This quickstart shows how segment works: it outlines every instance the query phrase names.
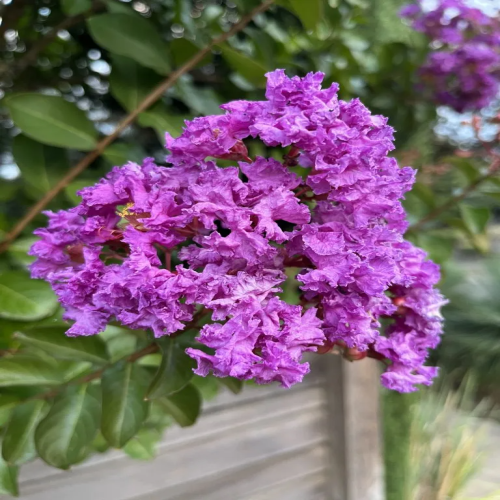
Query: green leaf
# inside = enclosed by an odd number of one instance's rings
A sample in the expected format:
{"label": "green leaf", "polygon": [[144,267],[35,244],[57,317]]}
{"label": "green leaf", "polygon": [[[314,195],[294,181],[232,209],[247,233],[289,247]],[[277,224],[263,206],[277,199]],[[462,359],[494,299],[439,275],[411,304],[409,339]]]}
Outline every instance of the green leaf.
{"label": "green leaf", "polygon": [[5,99],[5,103],[16,126],[20,128],[24,134],[42,143],[54,146],[71,148],[84,151],[92,150],[96,144],[97,132],[92,123],[87,118],[84,112],[71,103],[58,96],[53,96],[25,93],[27,94],[14,94]]}
{"label": "green leaf", "polygon": [[159,368],[147,392],[147,399],[154,399],[170,395],[184,388],[194,376],[193,370],[196,366],[196,361],[188,356],[178,344],[175,339],[167,339],[158,341],[162,352],[162,360]]}
{"label": "green leaf", "polygon": [[159,33],[151,22],[141,17],[137,17],[122,13],[108,13],[92,17],[87,21],[90,33],[96,42],[106,49],[116,54],[129,57],[142,65],[156,70],[161,74],[167,74],[170,70],[170,65],[167,58],[168,55],[166,45]]}
{"label": "green leaf", "polygon": [[48,408],[47,402],[40,400],[33,400],[22,404],[16,407],[12,413],[11,418],[5,430],[2,445],[2,456],[5,461],[11,465],[20,465],[35,458],[36,452],[34,438],[35,430],[38,424],[45,414]]}
{"label": "green leaf", "polygon": [[209,401],[215,398],[219,391],[219,385],[216,378],[209,375],[205,377],[197,376],[195,375],[193,379],[191,380],[191,384],[195,386],[198,390],[202,396],[203,400]]}
{"label": "green leaf", "polygon": [[371,0],[370,4],[366,5],[363,0],[349,0],[349,3],[366,7],[371,7],[371,11],[368,16],[370,33],[374,41],[379,44],[398,43],[403,43],[407,45],[414,46],[418,44],[421,35],[403,22],[398,14],[398,12],[404,2],[400,0]]}
{"label": "green leaf", "polygon": [[5,357],[0,360],[0,387],[19,386],[32,386],[57,385],[65,382],[68,374],[68,364],[56,364],[45,359],[22,355],[16,355],[11,357]]}
{"label": "green leaf", "polygon": [[463,175],[463,180],[462,185],[467,185],[476,180],[480,177],[481,173],[479,169],[475,164],[475,158],[464,158],[457,156],[449,156],[451,157],[446,157],[441,160],[445,163],[451,163],[455,169],[459,171]]}
{"label": "green leaf", "polygon": [[429,257],[434,261],[441,264],[450,259],[453,253],[454,240],[449,238],[443,237],[442,235],[429,233],[424,233],[418,234],[418,245],[424,248],[429,253]]}
{"label": "green leaf", "polygon": [[130,355],[136,350],[137,346],[138,337],[129,330],[127,329],[109,325],[104,332],[100,334],[100,337],[104,339],[106,343],[109,354],[110,352],[111,362],[115,362],[126,356]]}
{"label": "green leaf", "polygon": [[58,364],[56,365],[62,372],[63,370],[63,375],[62,375],[64,383],[80,378],[84,375],[89,374],[92,370],[92,363],[85,361],[72,362],[68,361],[60,360],[55,360],[55,358],[51,358]]}
{"label": "green leaf", "polygon": [[161,144],[164,144],[165,140],[165,132],[169,132],[172,136],[176,137],[182,133],[182,127],[184,126],[185,116],[177,115],[170,115],[162,109],[164,107],[160,104],[159,106],[155,106],[152,110],[141,113],[138,118],[138,123],[143,127],[152,127],[156,132]]}
{"label": "green leaf", "polygon": [[55,311],[58,303],[55,295],[48,284],[43,281],[30,279],[28,275],[22,271],[9,271],[4,273],[0,274],[0,316],[7,319],[33,321],[41,319],[48,316]]}
{"label": "green leaf", "polygon": [[460,204],[460,211],[464,222],[468,230],[473,234],[479,234],[484,232],[488,223],[490,215],[490,211],[486,208],[473,207],[469,205],[464,204]]}
{"label": "green leaf", "polygon": [[146,155],[142,148],[140,146],[126,143],[117,143],[110,146],[104,151],[103,155],[113,167],[116,166],[122,166],[130,161],[138,163],[142,163],[142,161]]}
{"label": "green leaf", "polygon": [[[0,202],[10,201],[14,198],[19,190],[19,184],[14,181],[9,182],[2,178],[2,188],[0,191]],[[0,220],[0,227],[4,224],[4,220]]]}
{"label": "green leaf", "polygon": [[16,394],[17,395],[11,394],[0,394],[0,427],[7,423],[13,410],[19,403],[20,397]]}
{"label": "green leaf", "polygon": [[94,363],[108,363],[109,357],[105,343],[98,335],[70,337],[64,334],[67,328],[61,327],[46,327],[44,328],[35,328],[16,333],[15,337],[21,341],[25,345],[36,347],[45,351],[57,358],[75,361],[88,361]]}
{"label": "green leaf", "polygon": [[219,46],[225,59],[231,67],[247,80],[258,87],[264,87],[266,83],[265,73],[268,71],[266,67],[259,62],[234,49],[225,43],[224,45]]}
{"label": "green leaf", "polygon": [[220,383],[227,388],[232,392],[235,394],[239,394],[242,390],[243,388],[243,381],[240,380],[233,377],[226,377],[222,378],[217,379],[219,383]]}
{"label": "green leaf", "polygon": [[198,87],[192,84],[189,78],[185,76],[180,79],[175,88],[178,98],[183,101],[185,105],[189,107],[194,113],[207,115],[216,114],[221,114],[222,111],[219,106],[221,103],[219,98],[213,88],[205,87]]}
{"label": "green leaf", "polygon": [[314,30],[323,17],[323,0],[288,0],[293,10],[301,21],[306,30]]}
{"label": "green leaf", "polygon": [[98,387],[87,384],[76,386],[69,386],[61,395],[56,398],[52,407],[47,415],[41,422],[35,432],[36,449],[41,458],[49,465],[62,469],[67,469],[72,465],[80,462],[86,458],[91,449],[91,445],[97,434],[99,427],[100,407]]}
{"label": "green leaf", "polygon": [[114,54],[112,56],[112,71],[109,78],[110,86],[110,91],[114,98],[128,111],[134,110],[154,88],[161,80],[160,76],[150,69],[140,65],[132,59]]}
{"label": "green leaf", "polygon": [[103,391],[101,432],[111,446],[121,448],[137,433],[146,417],[148,410],[148,404],[144,399],[148,381],[145,371],[132,363],[126,363],[122,366],[118,366],[105,372],[102,379],[102,387]]}
{"label": "green leaf", "polygon": [[37,237],[33,236],[29,237],[20,238],[14,241],[10,246],[8,250],[9,255],[18,263],[24,266],[31,264],[35,260],[35,256],[28,255],[28,251],[35,242],[40,239]]}
{"label": "green leaf", "polygon": [[110,448],[109,444],[108,443],[102,435],[103,434],[99,431],[94,439],[92,443],[92,448],[99,453],[103,453],[109,450]]}
{"label": "green leaf", "polygon": [[119,0],[106,0],[106,5],[108,12],[113,13],[120,13],[129,15],[139,17],[139,14],[130,7],[130,5],[124,4]]}
{"label": "green leaf", "polygon": [[61,0],[61,7],[64,13],[68,16],[74,16],[82,13],[92,8],[92,0]]}
{"label": "green leaf", "polygon": [[[174,63],[178,67],[186,62],[199,52],[200,48],[195,44],[191,41],[185,38],[179,38],[173,39],[170,43],[170,49],[173,56]],[[208,64],[212,61],[212,54],[208,54],[195,66],[197,67],[202,66]]]}
{"label": "green leaf", "polygon": [[196,421],[201,411],[201,399],[199,391],[191,384],[189,384],[183,389],[168,397],[162,398],[158,400],[160,402],[167,413],[172,416],[181,427],[185,427],[193,425]]}
{"label": "green leaf", "polygon": [[17,482],[18,474],[19,470],[17,466],[9,466],[0,456],[0,495],[11,495],[16,497],[19,496],[18,486]]}
{"label": "green leaf", "polygon": [[17,135],[13,141],[13,156],[22,174],[24,182],[37,194],[43,194],[53,187],[70,168],[68,159],[64,150],[44,145],[23,135]]}
{"label": "green leaf", "polygon": [[92,184],[92,182],[87,180],[76,180],[69,184],[65,189],[65,194],[68,199],[75,205],[79,204],[81,202],[81,198],[79,195],[75,194],[82,189]]}
{"label": "green leaf", "polygon": [[132,458],[140,460],[150,460],[155,457],[157,445],[163,435],[155,429],[142,428],[124,447],[124,452]]}

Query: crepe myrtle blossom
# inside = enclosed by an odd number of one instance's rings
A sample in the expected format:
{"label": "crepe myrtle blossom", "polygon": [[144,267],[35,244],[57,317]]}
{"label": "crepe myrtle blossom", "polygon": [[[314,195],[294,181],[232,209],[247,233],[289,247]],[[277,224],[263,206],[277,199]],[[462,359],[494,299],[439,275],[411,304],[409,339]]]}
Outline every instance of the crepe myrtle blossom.
{"label": "crepe myrtle blossom", "polygon": [[433,9],[425,9],[426,2],[420,0],[415,4],[408,5],[401,10],[401,16],[410,20],[414,29],[425,34],[431,41],[434,48],[420,70],[420,75],[423,85],[432,89],[436,102],[449,106],[459,112],[480,109],[490,104],[498,94],[500,86],[500,19],[485,15],[479,8],[470,7],[464,0],[439,0]]}
{"label": "crepe myrtle blossom", "polygon": [[[438,266],[428,260],[425,253],[402,238],[407,226],[401,199],[414,183],[414,170],[400,167],[388,153],[393,147],[393,131],[384,117],[374,115],[357,99],[347,102],[337,99],[338,84],[322,89],[322,72],[289,79],[281,69],[267,74],[266,101],[235,101],[221,106],[226,114],[197,118],[187,123],[182,134],[176,138],[166,135],[168,167],[156,165],[152,159],[115,168],[96,185],[79,191],[82,201],[77,207],[56,213],[48,212],[49,226],[34,232],[40,239],[29,252],[38,258],[31,268],[32,276],[49,281],[65,310],[65,319],[73,321],[67,335],[92,335],[103,331],[111,320],[131,328],[151,330],[156,337],[178,335],[201,314],[208,316],[197,337],[198,344],[185,352],[198,362],[196,374],[253,379],[260,384],[278,380],[285,388],[302,380],[310,366],[301,360],[305,351],[341,350],[351,361],[368,356],[383,360],[387,368],[381,379],[384,386],[404,392],[415,390],[417,384],[430,384],[438,369],[424,365],[429,349],[438,345],[442,324],[439,308],[445,302],[434,286],[439,280]],[[296,268],[300,289],[300,305],[287,304],[280,296],[288,267]],[[249,156],[244,140],[260,140],[267,148],[281,148],[283,160]],[[231,159],[235,166],[220,168],[216,159]],[[293,171],[298,164],[308,174],[301,177]]]}

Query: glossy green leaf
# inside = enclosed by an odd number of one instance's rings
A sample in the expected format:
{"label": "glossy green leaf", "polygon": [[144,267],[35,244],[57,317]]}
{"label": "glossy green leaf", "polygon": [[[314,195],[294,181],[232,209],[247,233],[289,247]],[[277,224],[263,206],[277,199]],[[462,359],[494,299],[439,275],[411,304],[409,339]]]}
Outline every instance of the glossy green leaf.
{"label": "glossy green leaf", "polygon": [[131,111],[136,108],[161,80],[160,76],[152,70],[140,65],[132,59],[115,54],[112,54],[112,71],[109,78],[111,95],[127,110]]}
{"label": "glossy green leaf", "polygon": [[201,397],[199,391],[191,384],[189,384],[178,392],[168,397],[162,398],[158,400],[160,402],[167,413],[172,416],[181,427],[185,427],[193,425],[196,421],[201,411]]}
{"label": "glossy green leaf", "polygon": [[56,385],[67,381],[69,365],[65,363],[58,364],[42,358],[16,354],[15,356],[0,358],[0,387],[19,386],[33,386]]}
{"label": "glossy green leaf", "polygon": [[98,452],[99,453],[103,453],[109,450],[110,448],[109,444],[105,439],[101,432],[99,431],[94,439],[92,443],[92,448]]}
{"label": "glossy green leaf", "polygon": [[371,10],[369,18],[371,33],[374,42],[381,44],[394,43],[404,43],[408,45],[413,46],[420,42],[420,34],[404,23],[398,13],[404,2],[400,0],[372,0],[370,3]]}
{"label": "glossy green leaf", "polygon": [[475,158],[465,158],[457,156],[451,156],[449,157],[445,157],[442,161],[446,163],[451,163],[454,169],[460,172],[463,178],[462,185],[467,185],[476,180],[480,177],[481,173],[479,168],[475,164]]}
{"label": "glossy green leaf", "polygon": [[128,329],[112,326],[108,326],[104,332],[100,335],[106,342],[108,352],[110,353],[111,361],[115,362],[126,356],[130,355],[136,350],[137,346],[138,337]]}
{"label": "glossy green leaf", "polygon": [[58,303],[55,295],[48,284],[43,281],[30,279],[28,275],[22,271],[11,271],[0,274],[0,316],[7,319],[32,321],[44,318],[54,312]]}
{"label": "glossy green leaf", "polygon": [[64,327],[46,327],[42,328],[35,328],[23,331],[16,334],[16,338],[26,345],[36,347],[43,350],[57,358],[75,361],[88,361],[94,363],[105,363],[109,361],[109,357],[105,343],[98,335],[86,336],[68,337],[64,332],[68,329]]}
{"label": "glossy green leaf", "polygon": [[105,372],[102,379],[102,387],[103,391],[101,432],[111,446],[121,448],[137,433],[146,417],[148,410],[148,404],[144,399],[148,383],[148,378],[145,371],[132,363],[125,363],[121,366],[117,366]]}
{"label": "glossy green leaf", "polygon": [[38,424],[48,410],[48,404],[42,400],[33,400],[22,404],[16,407],[12,413],[10,420],[5,430],[2,445],[2,456],[5,461],[11,465],[20,465],[35,458],[36,453],[34,437],[36,428]]}
{"label": "glossy green leaf", "polygon": [[405,194],[404,206],[409,216],[410,222],[415,222],[422,218],[434,208],[436,204],[435,195],[429,187],[417,181],[413,186],[412,190]]}
{"label": "glossy green leaf", "polygon": [[[174,62],[177,67],[180,66],[186,62],[199,52],[200,48],[195,44],[191,41],[185,38],[175,38],[170,43],[170,48],[173,58]],[[210,63],[212,59],[212,54],[208,54],[195,66],[197,67],[205,65]]]}
{"label": "glossy green leaf", "polygon": [[15,466],[8,465],[0,455],[0,495],[11,495],[16,497],[19,495],[18,484],[17,485],[19,468]]}
{"label": "glossy green leaf", "polygon": [[34,256],[28,255],[28,252],[31,247],[39,238],[32,236],[33,237],[27,236],[29,237],[20,238],[14,241],[10,246],[8,250],[9,255],[13,258],[14,261],[21,265],[26,266],[34,262],[35,258]]}
{"label": "glossy green leaf", "polygon": [[65,150],[44,145],[21,134],[15,137],[13,143],[13,152],[14,158],[23,176],[23,181],[36,193],[41,194],[45,193],[54,186],[69,169],[70,165]]}
{"label": "glossy green leaf", "polygon": [[454,241],[451,239],[438,234],[428,233],[418,234],[418,245],[420,246],[429,253],[429,257],[435,262],[442,264],[452,257]]}
{"label": "glossy green leaf", "polygon": [[89,374],[92,370],[92,363],[85,361],[76,361],[56,360],[53,358],[56,362],[57,366],[63,373],[62,377],[65,383],[74,380],[78,379],[85,375]]}
{"label": "glossy green leaf", "polygon": [[209,401],[215,398],[219,392],[219,385],[215,377],[209,375],[205,377],[197,376],[195,375],[193,379],[191,380],[191,384],[195,386],[198,390],[202,396],[203,400]]}
{"label": "glossy green leaf", "polygon": [[60,395],[56,398],[52,407],[47,415],[40,423],[35,432],[36,449],[41,458],[48,464],[54,467],[65,469],[85,459],[91,450],[91,445],[98,432],[99,426],[100,410],[99,391],[98,387],[87,384],[76,386],[70,386]]}
{"label": "glossy green leaf", "polygon": [[65,194],[68,199],[75,205],[79,204],[81,202],[81,198],[79,195],[75,194],[82,189],[92,184],[92,182],[87,180],[76,180],[69,184],[65,189]]}
{"label": "glossy green leaf", "polygon": [[173,137],[180,135],[182,131],[186,117],[178,115],[171,115],[164,111],[161,103],[159,106],[155,106],[152,110],[141,113],[138,118],[138,123],[143,127],[151,127],[155,130],[162,145],[165,143],[165,132],[169,132]]}
{"label": "glossy green leaf", "polygon": [[193,370],[196,366],[196,361],[187,355],[175,339],[167,339],[159,341],[162,353],[162,360],[157,372],[147,392],[147,399],[154,399],[170,395],[184,388],[194,376]]}
{"label": "glossy green leaf", "polygon": [[223,113],[219,106],[222,102],[214,90],[214,89],[206,87],[199,87],[192,84],[189,77],[185,77],[181,78],[175,88],[177,96],[196,114],[202,114],[206,115],[217,114]]}
{"label": "glossy green leaf", "polygon": [[160,432],[155,429],[143,428],[129,441],[127,443],[123,448],[124,452],[132,458],[140,460],[150,460],[155,457],[157,445],[162,436]]}
{"label": "glossy green leaf", "polygon": [[223,56],[231,67],[247,80],[253,84],[260,87],[264,87],[266,83],[265,73],[269,70],[264,65],[242,53],[225,44],[220,46]]}
{"label": "glossy green leaf", "polygon": [[460,204],[460,211],[464,222],[468,230],[473,234],[479,234],[484,232],[488,223],[490,216],[490,211],[486,208],[479,208],[464,204]]}
{"label": "glossy green leaf", "polygon": [[113,13],[118,13],[125,14],[133,16],[139,16],[139,14],[131,8],[130,4],[125,4],[118,0],[105,0],[108,12]]}
{"label": "glossy green leaf", "polygon": [[112,166],[122,166],[130,161],[135,162],[140,164],[146,155],[143,149],[139,145],[124,143],[117,143],[110,146],[104,151],[103,155]]}
{"label": "glossy green leaf", "polygon": [[323,17],[323,0],[287,0],[291,6],[293,11],[297,14],[303,25],[308,30],[314,30]]}
{"label": "glossy green leaf", "polygon": [[13,410],[19,402],[20,398],[17,394],[0,394],[0,427],[7,423]]}
{"label": "glossy green leaf", "polygon": [[167,47],[161,36],[152,23],[144,18],[132,16],[124,13],[108,13],[92,17],[87,21],[90,33],[96,42],[103,47],[113,53],[131,58],[142,65],[156,70],[161,74],[167,74],[170,70],[168,59]]}
{"label": "glossy green leaf", "polygon": [[92,123],[87,118],[84,112],[71,103],[58,96],[52,96],[30,93],[24,94],[14,94],[5,99],[5,103],[16,126],[20,128],[24,134],[44,144],[61,147],[65,147],[85,151],[92,150],[96,144],[97,132]]}
{"label": "glossy green leaf", "polygon": [[227,388],[232,392],[235,394],[239,394],[242,391],[243,387],[243,381],[240,380],[233,377],[225,377],[221,378],[217,378],[218,382]]}
{"label": "glossy green leaf", "polygon": [[68,16],[74,16],[82,13],[92,8],[92,0],[61,0],[61,6],[64,13]]}

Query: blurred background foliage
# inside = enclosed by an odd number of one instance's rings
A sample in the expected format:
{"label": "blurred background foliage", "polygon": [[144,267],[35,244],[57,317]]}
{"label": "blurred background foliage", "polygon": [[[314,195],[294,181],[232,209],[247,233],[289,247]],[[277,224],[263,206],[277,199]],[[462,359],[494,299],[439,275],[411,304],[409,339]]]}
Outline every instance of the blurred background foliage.
{"label": "blurred background foliage", "polygon": [[[500,178],[482,179],[492,160],[489,151],[498,144],[497,108],[483,110],[472,127],[472,117],[437,108],[425,93],[415,90],[416,71],[429,49],[427,41],[398,18],[402,0],[278,0],[265,12],[257,15],[246,28],[217,47],[142,114],[90,166],[51,201],[48,209],[68,208],[79,202],[75,191],[100,179],[113,166],[150,156],[164,162],[163,133],[179,134],[185,118],[221,112],[219,104],[234,99],[262,99],[266,71],[284,67],[289,75],[323,70],[327,83],[338,82],[342,99],[360,98],[373,112],[385,115],[396,130],[396,155],[402,164],[419,168],[418,182],[405,202],[413,229],[407,235],[444,266],[443,290],[452,302],[445,309],[447,336],[434,356],[449,383],[457,388],[468,371],[474,371],[478,395],[499,401],[500,349],[500,270],[494,254],[500,192]],[[260,2],[251,0],[1,0],[0,5],[0,242],[35,202],[48,191],[163,80],[215,37],[229,29]],[[32,229],[45,225],[45,217],[39,214],[0,258],[0,425],[4,428],[0,474],[0,492],[15,495],[18,467],[38,455],[52,466],[65,468],[109,447],[122,447],[132,458],[150,459],[163,430],[173,423],[183,426],[194,424],[203,399],[213,398],[222,382],[236,393],[242,388],[237,381],[192,377],[188,363],[171,345],[161,345],[162,353],[171,352],[178,365],[165,365],[161,353],[145,356],[137,363],[114,364],[99,385],[91,375],[149,345],[148,334],[111,326],[100,337],[65,342],[64,325],[54,295],[44,282],[30,280],[27,268],[32,259],[25,253],[33,242]],[[385,411],[387,480],[389,500],[405,500],[410,475],[401,468],[409,461],[414,418],[412,409],[420,397],[384,393]],[[70,418],[89,428],[85,435],[54,437],[52,430]],[[118,423],[113,404],[100,407],[101,391],[117,403],[130,407],[131,419]],[[91,414],[90,425],[69,410],[77,401]],[[174,372],[179,375],[176,387],[164,387],[157,379]],[[44,396],[56,387],[64,387],[50,407]],[[144,403],[142,389],[153,383],[155,397]],[[292,303],[296,299],[292,281],[283,296]],[[248,144],[252,154],[262,153],[258,144]],[[87,384],[72,386],[80,377],[90,377]]]}

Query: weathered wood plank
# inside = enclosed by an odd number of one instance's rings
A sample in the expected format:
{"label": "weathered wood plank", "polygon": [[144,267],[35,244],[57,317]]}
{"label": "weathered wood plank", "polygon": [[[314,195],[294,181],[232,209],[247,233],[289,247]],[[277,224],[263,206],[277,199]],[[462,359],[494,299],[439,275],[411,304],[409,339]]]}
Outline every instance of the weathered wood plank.
{"label": "weathered wood plank", "polygon": [[[323,393],[321,387],[309,386],[299,391],[277,391],[272,398],[256,399],[247,397],[241,405],[239,399],[241,395],[230,394],[229,398],[238,403],[230,407],[222,407],[217,411],[208,412],[202,416],[197,424],[193,427],[183,429],[177,426],[167,430],[164,440],[159,449],[171,449],[184,443],[195,442],[201,439],[204,435],[220,432],[227,432],[233,427],[246,426],[263,419],[282,418],[289,412],[302,409],[313,409],[323,404]],[[56,476],[64,475],[68,473],[47,466],[39,461],[23,466],[20,481],[21,486],[36,481],[40,481]],[[123,459],[133,461],[125,457],[121,451],[114,451],[103,455],[96,455],[86,462],[73,469],[72,475],[89,467],[102,466],[111,461]],[[258,393],[259,389],[249,389],[254,390]]]}
{"label": "weathered wood plank", "polygon": [[319,443],[325,439],[324,411],[321,406],[317,406],[283,413],[283,418],[276,418],[276,414],[270,418],[256,419],[252,425],[234,426],[230,430],[202,434],[196,439],[163,448],[162,452],[154,461],[141,463],[125,458],[112,460],[103,464],[78,468],[71,472],[50,477],[45,480],[31,481],[24,485],[22,492],[24,498],[28,500],[49,500],[70,498],[74,500],[110,500],[124,500],[154,492],[158,490],[192,481],[200,477],[220,472],[231,467],[241,467],[250,462],[262,459],[280,450],[286,451],[290,446],[301,447]]}
{"label": "weathered wood plank", "polygon": [[[287,480],[283,484],[240,499],[243,500],[325,500],[325,471],[315,473],[300,475],[291,480]],[[237,500],[232,498],[222,499],[219,500]]]}
{"label": "weathered wood plank", "polygon": [[329,403],[329,416],[331,443],[331,476],[329,496],[332,500],[381,500],[383,496],[383,481],[379,405],[379,380],[380,368],[375,360],[368,359],[358,362],[349,363],[337,356],[325,356],[327,379],[325,388]]}
{"label": "weathered wood plank", "polygon": [[[205,477],[173,488],[169,488],[147,495],[138,497],[133,500],[216,500],[246,498],[261,498],[262,492],[288,490],[288,487],[283,487],[303,476],[309,482],[308,476],[313,475],[317,476],[316,483],[323,487],[324,492],[325,476],[324,471],[328,452],[327,445],[315,445],[276,453],[256,462],[246,464],[242,467],[230,469],[224,472]],[[288,496],[267,496],[274,499],[288,498]],[[309,500],[309,497],[304,496],[300,498]]]}

